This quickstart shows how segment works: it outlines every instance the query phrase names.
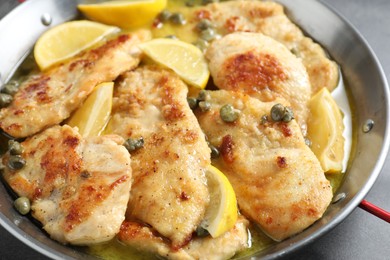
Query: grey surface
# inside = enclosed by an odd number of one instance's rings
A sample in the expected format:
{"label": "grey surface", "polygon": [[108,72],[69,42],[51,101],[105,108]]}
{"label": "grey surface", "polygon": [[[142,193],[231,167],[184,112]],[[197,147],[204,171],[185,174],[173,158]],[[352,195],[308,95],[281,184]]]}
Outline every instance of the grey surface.
{"label": "grey surface", "polygon": [[[390,225],[383,221],[358,208],[342,223],[332,231],[323,237],[299,251],[291,255],[285,257],[285,259],[390,259]],[[390,1],[384,0],[374,0],[370,1],[360,0],[355,1],[339,0],[326,0],[323,2],[327,3],[350,21],[360,32],[366,39],[378,57],[388,78],[390,74],[390,53],[387,47],[390,41],[390,18],[387,13],[390,9]],[[26,246],[13,237],[0,226],[0,259],[47,259]],[[390,183],[389,163],[385,163],[384,169],[371,190],[366,199],[390,211],[390,201],[388,198]],[[15,6],[17,2],[16,0],[0,0],[0,17],[6,13],[9,8]]]}

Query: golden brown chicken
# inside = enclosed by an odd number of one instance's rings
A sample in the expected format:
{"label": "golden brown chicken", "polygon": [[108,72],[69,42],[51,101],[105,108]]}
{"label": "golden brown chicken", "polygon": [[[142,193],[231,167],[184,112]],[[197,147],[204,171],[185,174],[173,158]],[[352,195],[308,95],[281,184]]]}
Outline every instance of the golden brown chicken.
{"label": "golden brown chicken", "polygon": [[[305,229],[322,216],[330,202],[332,197],[332,189],[321,168],[320,164],[310,148],[306,145],[298,124],[293,120],[289,122],[274,122],[269,119],[270,109],[276,103],[272,102],[265,103],[238,92],[221,90],[208,93],[207,101],[211,103],[211,108],[208,112],[197,111],[196,114],[200,124],[211,144],[220,149],[221,156],[217,159],[213,160],[213,164],[226,174],[234,189],[237,197],[239,207],[243,215],[258,224],[263,231],[275,240],[282,240]],[[221,119],[220,108],[227,104],[232,105],[240,113],[238,119],[231,123],[227,123]],[[268,115],[268,121],[262,116]]]}
{"label": "golden brown chicken", "polygon": [[207,19],[211,21],[217,32],[223,35],[235,32],[259,32],[270,37],[283,44],[303,61],[309,76],[313,94],[323,87],[327,87],[331,91],[338,85],[338,68],[337,64],[328,58],[322,47],[311,39],[305,36],[299,28],[293,23],[289,19],[284,13],[283,6],[275,2],[251,0],[238,0],[211,4],[197,9],[189,21],[196,20]]}
{"label": "golden brown chicken", "polygon": [[216,86],[220,89],[239,91],[245,93],[262,101],[274,101],[279,98],[283,98],[289,102],[294,112],[294,114],[302,129],[306,130],[306,121],[308,114],[308,102],[311,96],[311,88],[308,76],[305,68],[300,60],[288,50],[285,46],[269,37],[259,33],[236,32],[225,36],[213,42],[207,50],[206,55],[213,80]]}
{"label": "golden brown chicken", "polygon": [[144,147],[132,153],[132,167],[134,180],[127,212],[127,218],[141,221],[150,225],[162,235],[170,239],[172,243],[172,247],[178,249],[189,242],[193,233],[202,219],[209,201],[209,195],[205,173],[207,167],[210,163],[210,151],[198,123],[187,102],[187,86],[172,72],[156,68],[142,67],[134,71],[126,73],[118,84],[114,93],[112,118],[108,126],[108,131],[119,135],[126,139],[130,138],[138,140],[142,137],[144,141]]}
{"label": "golden brown chicken", "polygon": [[[32,216],[42,223],[43,227],[52,238],[62,243],[69,243],[79,245],[92,244],[110,240],[118,233],[125,216],[131,185],[131,179],[130,156],[128,152],[122,145],[123,139],[118,136],[112,136],[94,137],[83,139],[75,128],[66,125],[51,127],[23,142],[22,146],[24,150],[21,156],[27,163],[22,169],[16,170],[6,167],[4,173],[4,178],[15,192],[20,196],[28,197],[31,202]],[[7,153],[3,158],[3,164],[7,166],[11,155]]]}
{"label": "golden brown chicken", "polygon": [[136,45],[151,38],[150,32],[145,30],[133,33],[122,35],[108,42],[97,48],[86,52],[66,62],[47,71],[30,76],[25,82],[21,84],[19,91],[15,94],[13,102],[7,107],[0,110],[0,128],[10,135],[16,137],[26,137],[36,133],[52,125],[58,124],[68,117],[86,98],[93,90],[96,85],[102,82],[111,81],[118,77],[121,73],[134,68],[138,65],[140,58],[140,52]]}

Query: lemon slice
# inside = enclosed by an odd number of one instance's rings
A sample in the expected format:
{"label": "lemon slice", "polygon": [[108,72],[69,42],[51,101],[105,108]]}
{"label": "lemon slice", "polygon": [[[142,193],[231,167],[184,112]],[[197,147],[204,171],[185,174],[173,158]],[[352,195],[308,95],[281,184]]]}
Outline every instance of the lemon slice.
{"label": "lemon slice", "polygon": [[81,107],[78,108],[72,115],[67,122],[68,125],[79,128],[79,132],[83,137],[94,136],[98,136],[104,129],[109,119],[111,113],[113,90],[114,82],[105,82],[96,86],[95,90],[90,94]]}
{"label": "lemon slice", "polygon": [[210,201],[209,205],[206,210],[205,216],[201,224],[201,227],[207,230],[213,238],[217,237],[221,235],[232,228],[235,224],[238,217],[238,213],[236,197],[233,189],[229,181],[221,171],[211,165],[207,170],[206,174],[208,183],[208,187],[210,194]]}
{"label": "lemon slice", "polygon": [[310,99],[309,107],[311,114],[308,120],[308,137],[312,144],[311,149],[319,160],[324,171],[325,172],[329,173],[342,171],[343,167],[344,149],[344,140],[343,133],[344,127],[342,114],[335,101],[332,97],[327,88],[324,88],[316,94]]}
{"label": "lemon slice", "polygon": [[188,84],[199,88],[205,88],[209,78],[210,73],[203,54],[200,49],[191,44],[178,40],[163,38],[159,38],[140,44],[139,46],[144,53],[153,60],[158,63],[171,69],[175,72]]}
{"label": "lemon slice", "polygon": [[125,29],[130,29],[146,25],[152,22],[159,12],[160,12],[167,6],[167,0],[155,0],[133,1],[111,1],[95,4],[84,4],[78,5],[79,10],[87,17],[93,20],[107,24],[118,26]]}
{"label": "lemon slice", "polygon": [[64,23],[48,30],[40,36],[34,47],[34,57],[40,69],[44,70],[55,64],[70,58],[84,50],[94,45],[108,35],[119,30],[119,28],[85,20],[81,20],[79,21],[73,21]]}

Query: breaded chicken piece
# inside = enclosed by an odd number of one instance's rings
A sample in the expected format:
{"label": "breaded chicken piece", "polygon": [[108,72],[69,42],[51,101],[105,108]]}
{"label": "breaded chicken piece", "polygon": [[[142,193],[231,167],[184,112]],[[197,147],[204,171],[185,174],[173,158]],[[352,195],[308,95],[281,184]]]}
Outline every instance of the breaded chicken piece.
{"label": "breaded chicken piece", "polygon": [[[123,139],[118,136],[106,136],[83,139],[74,128],[65,125],[51,127],[21,143],[24,149],[22,156],[27,163],[21,170],[12,170],[7,167],[4,173],[4,177],[12,189],[20,196],[25,196],[29,198],[32,204],[32,216],[42,223],[43,227],[52,238],[62,243],[68,243],[78,245],[87,245],[110,240],[118,233],[125,216],[131,185],[131,179],[130,156],[128,152],[122,145]],[[7,165],[9,154],[3,156],[3,164]]]}
{"label": "breaded chicken piece", "polygon": [[52,125],[58,124],[68,117],[86,98],[93,90],[97,84],[107,81],[112,81],[125,71],[135,68],[138,64],[140,60],[140,52],[137,46],[140,43],[151,38],[150,32],[145,30],[129,34],[122,35],[114,39],[95,49],[86,52],[66,62],[47,71],[30,76],[27,80],[21,84],[19,91],[15,94],[13,102],[7,107],[0,110],[0,128],[10,135],[18,138],[32,135]]}
{"label": "breaded chicken piece", "polygon": [[172,72],[157,68],[143,67],[131,72],[126,73],[115,89],[113,101],[112,118],[108,126],[109,131],[126,139],[130,138],[137,139],[142,137],[144,141],[144,147],[132,153],[132,167],[134,180],[127,212],[127,218],[136,219],[150,225],[162,235],[170,239],[173,248],[178,249],[189,242],[193,233],[203,218],[209,199],[205,172],[210,162],[210,150],[206,142],[205,137],[196,119],[187,102],[187,86]]}
{"label": "breaded chicken piece", "polygon": [[238,0],[211,4],[195,10],[194,16],[189,18],[190,21],[194,20],[198,21],[202,19],[206,19],[210,20],[218,32],[222,35],[240,31],[243,32],[259,32],[272,38],[281,43],[294,53],[301,58],[307,70],[312,88],[312,94],[314,94],[323,87],[327,87],[331,91],[337,86],[339,76],[337,64],[328,58],[321,46],[308,37],[305,37],[301,30],[293,23],[289,19],[284,13],[283,6],[277,3],[265,1],[252,1]]}
{"label": "breaded chicken piece", "polygon": [[211,236],[203,237],[197,237],[193,239],[184,247],[173,251],[168,242],[157,235],[151,228],[141,224],[133,222],[124,221],[121,227],[120,233],[118,235],[118,239],[123,243],[138,249],[154,253],[168,259],[177,260],[199,260],[197,259],[210,260],[229,259],[235,255],[238,252],[248,247],[248,221],[242,216],[238,218],[238,219],[234,227],[217,238],[212,238]]}
{"label": "breaded chicken piece", "polygon": [[[213,160],[213,164],[226,174],[236,193],[238,204],[242,214],[259,225],[261,229],[273,239],[279,241],[289,237],[305,229],[322,216],[330,202],[332,197],[332,189],[329,182],[326,178],[317,159],[305,142],[298,125],[294,119],[288,123],[261,120],[264,115],[269,115],[273,102],[265,103],[238,92],[220,90],[210,92],[207,100],[211,105],[211,109],[206,112],[196,111],[197,118],[208,139],[212,145],[219,148],[221,155],[218,159]],[[240,111],[240,117],[233,123],[225,123],[220,116],[220,108],[226,104],[230,104]]]}
{"label": "breaded chicken piece", "polygon": [[279,98],[283,98],[289,102],[294,112],[295,117],[303,129],[306,129],[306,121],[308,114],[308,102],[311,96],[311,88],[307,72],[300,59],[296,58],[285,46],[271,38],[258,33],[237,32],[225,36],[213,42],[206,52],[206,58],[208,59],[210,71],[215,84],[218,88],[227,90],[240,91],[264,101],[273,101]]}

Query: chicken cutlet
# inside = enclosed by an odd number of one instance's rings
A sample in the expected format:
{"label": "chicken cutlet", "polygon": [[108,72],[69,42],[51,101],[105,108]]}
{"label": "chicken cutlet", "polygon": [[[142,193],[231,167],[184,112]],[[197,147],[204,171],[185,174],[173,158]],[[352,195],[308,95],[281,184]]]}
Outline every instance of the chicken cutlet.
{"label": "chicken cutlet", "polygon": [[140,43],[151,38],[150,32],[145,30],[137,32],[121,35],[97,48],[87,51],[68,61],[47,71],[32,75],[26,81],[22,83],[11,104],[7,107],[0,110],[0,128],[10,135],[18,138],[30,136],[50,126],[60,123],[70,115],[86,98],[93,90],[96,85],[102,82],[112,81],[125,71],[135,68],[139,62],[141,53],[137,46]]}
{"label": "chicken cutlet", "polygon": [[[259,225],[261,229],[273,239],[279,241],[289,237],[305,229],[321,217],[330,203],[332,196],[332,189],[321,168],[320,164],[310,148],[306,145],[298,124],[294,119],[287,123],[261,119],[265,115],[269,116],[271,108],[276,102],[262,102],[247,95],[237,92],[220,90],[209,92],[206,100],[211,104],[211,108],[208,112],[196,111],[197,118],[210,143],[219,148],[221,155],[218,159],[213,160],[213,164],[226,174],[233,187],[237,197],[238,204],[242,214]],[[227,104],[233,105],[240,113],[239,117],[234,123],[226,123],[221,119],[220,108]]]}
{"label": "chicken cutlet", "polygon": [[113,99],[112,117],[107,127],[107,131],[121,136],[126,139],[131,138],[137,140],[144,139],[144,147],[132,153],[132,168],[134,181],[131,192],[127,213],[127,219],[135,219],[152,226],[157,232],[171,241],[172,248],[178,249],[189,242],[193,233],[203,218],[207,206],[209,202],[209,195],[205,173],[210,161],[210,150],[206,142],[205,137],[196,119],[187,102],[187,87],[173,72],[153,67],[142,67],[134,71],[126,73],[116,86]]}
{"label": "chicken cutlet", "polygon": [[165,240],[155,234],[154,230],[142,224],[134,222],[124,221],[121,227],[121,231],[118,236],[119,241],[135,248],[154,253],[168,259],[176,260],[217,259],[229,259],[234,256],[237,252],[248,247],[248,233],[247,228],[249,223],[244,217],[240,216],[233,228],[217,238],[213,238],[209,236],[205,237],[196,237],[190,241],[187,245],[177,250],[173,250]]}
{"label": "chicken cutlet", "polygon": [[[123,140],[120,136],[110,136],[94,137],[83,139],[75,128],[66,125],[51,127],[23,142],[22,146],[24,150],[21,156],[26,161],[26,165],[20,170],[16,170],[6,167],[4,173],[4,178],[13,190],[20,196],[28,197],[31,202],[32,216],[42,223],[43,227],[52,238],[62,243],[68,243],[78,245],[87,245],[110,240],[118,233],[125,216],[131,185],[131,179],[130,156],[126,148],[122,146]],[[7,165],[11,155],[7,153],[3,158],[3,164]]]}
{"label": "chicken cutlet", "polygon": [[303,63],[307,70],[312,88],[312,93],[314,94],[323,87],[327,87],[331,91],[337,86],[339,77],[338,67],[336,63],[329,59],[322,47],[311,39],[305,36],[299,28],[293,23],[289,19],[284,13],[283,6],[277,3],[265,1],[256,1],[236,0],[210,4],[195,10],[193,16],[189,20],[199,21],[202,19],[210,20],[214,28],[222,35],[240,31],[241,32],[258,32],[268,36],[283,44],[292,52],[302,59]]}
{"label": "chicken cutlet", "polygon": [[306,121],[308,113],[308,102],[311,96],[311,88],[308,76],[305,68],[300,60],[288,50],[285,46],[269,37],[263,35],[259,33],[236,32],[225,36],[213,42],[206,52],[206,58],[208,59],[210,71],[215,85],[220,89],[240,91],[264,101],[273,101],[278,98],[283,98],[291,104],[294,114],[302,129],[306,129]]}

